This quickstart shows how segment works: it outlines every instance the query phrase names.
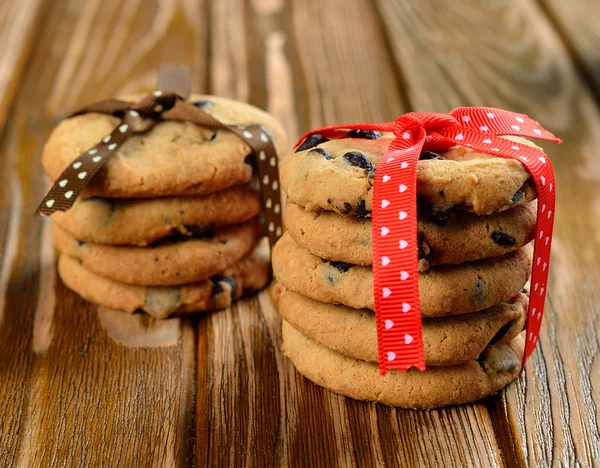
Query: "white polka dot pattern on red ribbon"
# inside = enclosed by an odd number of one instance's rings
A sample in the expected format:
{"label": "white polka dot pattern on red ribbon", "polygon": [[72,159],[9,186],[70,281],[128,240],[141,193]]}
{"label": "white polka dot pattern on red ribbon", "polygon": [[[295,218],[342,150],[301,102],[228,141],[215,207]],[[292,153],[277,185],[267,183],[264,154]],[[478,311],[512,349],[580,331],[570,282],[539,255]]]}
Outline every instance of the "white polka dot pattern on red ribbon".
{"label": "white polka dot pattern on red ribbon", "polygon": [[[531,282],[530,302],[527,319],[527,334],[523,362],[524,364],[535,348],[538,339],[544,307],[548,281],[551,246],[555,212],[555,176],[550,159],[541,151],[535,148],[492,136],[492,144],[478,143],[479,133],[471,135],[473,148],[483,152],[491,153],[484,145],[496,147],[500,150],[497,155],[501,157],[517,159],[523,164],[534,180],[538,196],[538,208],[533,267]],[[509,134],[558,141],[554,135],[542,128],[540,124],[527,116],[498,109],[491,109],[484,112],[477,108],[459,108],[450,113],[458,119],[470,115],[469,126],[473,125],[477,129],[482,125],[488,125],[491,132],[498,134]],[[506,132],[508,125],[512,131]],[[445,135],[451,137],[452,131]],[[492,113],[495,118],[489,118]]]}
{"label": "white polka dot pattern on red ribbon", "polygon": [[550,259],[550,253],[555,207],[555,181],[552,166],[546,155],[538,149],[497,137],[501,135],[516,135],[558,142],[562,141],[527,116],[499,109],[481,107],[455,109],[449,114],[421,113],[408,113],[389,123],[330,126],[310,132],[303,136],[298,144],[312,133],[319,133],[329,138],[344,138],[351,129],[376,130],[395,133],[396,137],[380,160],[375,176],[373,196],[373,265],[375,309],[377,326],[379,366],[383,375],[391,369],[404,370],[413,367],[425,370],[418,288],[418,260],[416,204],[416,170],[421,150],[436,151],[458,144],[500,157],[515,159],[523,164],[535,182],[538,194],[538,217],[535,240],[532,285],[527,325],[527,338],[523,363],[529,357],[537,341],[543,313]]}
{"label": "white polka dot pattern on red ribbon", "polygon": [[373,268],[375,309],[377,314],[380,369],[384,372],[391,368],[404,369],[415,366],[424,369],[424,361],[418,288],[418,257],[416,219],[416,171],[423,141],[415,142],[415,137],[407,131],[392,143],[380,161],[376,171],[373,210],[372,234],[373,238]]}

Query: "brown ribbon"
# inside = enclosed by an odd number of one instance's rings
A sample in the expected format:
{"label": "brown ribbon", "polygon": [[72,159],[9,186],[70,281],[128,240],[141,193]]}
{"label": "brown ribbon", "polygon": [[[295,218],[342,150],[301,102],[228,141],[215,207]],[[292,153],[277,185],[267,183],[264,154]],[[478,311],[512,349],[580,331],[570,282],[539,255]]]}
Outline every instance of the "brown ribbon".
{"label": "brown ribbon", "polygon": [[[200,126],[215,130],[219,129],[231,131],[250,146],[255,158],[264,209],[265,220],[264,227],[272,248],[281,235],[283,227],[281,213],[277,154],[270,136],[257,124],[240,126],[224,124],[184,99],[180,94],[170,91],[157,90],[136,103],[114,100],[101,101],[85,107],[76,112],[72,116],[88,113],[123,114],[122,120],[113,131],[92,148],[79,155],[64,171],[51,188],[38,208],[37,213],[48,216],[57,211],[66,211],[71,208],[85,187],[99,171],[146,119],[150,119],[156,122],[167,120],[192,122]],[[167,87],[170,82],[186,82],[172,68],[168,67],[161,70],[161,85]],[[184,88],[183,93],[188,94]]]}

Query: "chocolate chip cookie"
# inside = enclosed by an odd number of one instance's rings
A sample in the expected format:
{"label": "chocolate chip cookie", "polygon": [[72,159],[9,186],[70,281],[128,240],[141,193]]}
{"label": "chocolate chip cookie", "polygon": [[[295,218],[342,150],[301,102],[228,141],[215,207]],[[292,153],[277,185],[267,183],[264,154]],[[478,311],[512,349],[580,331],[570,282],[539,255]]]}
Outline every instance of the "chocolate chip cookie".
{"label": "chocolate chip cookie", "polygon": [[316,384],[336,393],[360,400],[368,400],[405,408],[425,409],[472,402],[499,391],[517,377],[520,370],[524,344],[522,335],[507,344],[496,344],[490,346],[480,355],[479,359],[448,367],[428,367],[426,371],[422,372],[414,368],[404,372],[393,370],[384,376],[380,375],[377,364],[345,357],[308,338],[284,320],[282,326],[283,343],[282,348],[286,357],[292,361],[298,372]]}
{"label": "chocolate chip cookie", "polygon": [[169,237],[147,247],[115,246],[96,244],[79,241],[57,226],[52,225],[52,235],[55,246],[64,254],[80,260],[83,267],[99,275],[124,283],[145,286],[168,286],[192,283],[208,279],[236,263],[248,254],[254,246],[259,233],[259,222],[255,219],[246,223],[216,230],[214,234],[206,236],[171,240]]}
{"label": "chocolate chip cookie", "polygon": [[[519,293],[507,302],[482,311],[456,316],[425,318],[422,325],[425,359],[427,366],[449,366],[477,359],[486,347],[491,344],[511,342],[522,330],[525,322],[528,299],[525,294]],[[278,304],[279,314],[295,328],[313,341],[345,356],[370,362],[378,362],[375,314],[370,310],[366,309],[357,310],[341,305],[335,305],[316,301],[292,291],[278,283],[273,290],[273,295]]]}
{"label": "chocolate chip cookie", "polygon": [[[292,201],[310,211],[333,211],[345,215],[368,217],[372,210],[372,196],[375,170],[380,159],[393,139],[391,135],[385,134],[374,138],[351,138],[328,140],[321,136],[313,135],[302,144],[296,153],[286,157],[281,164],[281,185]],[[417,192],[432,204],[435,211],[444,211],[454,207],[484,215],[505,210],[533,200],[536,196],[534,183],[520,162],[515,160],[491,156],[465,147],[452,147],[438,154],[429,152],[422,153],[417,172]],[[521,145],[534,145],[523,139],[517,139]]]}
{"label": "chocolate chip cookie", "polygon": [[[445,265],[434,267],[425,272],[419,274],[419,287],[421,310],[422,316],[435,316],[463,314],[482,310],[507,301],[516,295],[528,280],[531,268],[532,247],[528,245],[504,256],[451,266]],[[299,247],[287,232],[275,246],[272,257],[273,270],[278,281],[290,289],[318,301],[336,304],[343,304],[356,309],[374,309],[373,284],[372,268],[342,262],[326,261]]]}
{"label": "chocolate chip cookie", "polygon": [[264,287],[270,280],[270,270],[269,259],[265,252],[266,248],[258,248],[240,261],[208,279],[199,282],[176,286],[157,287],[132,285],[119,282],[96,274],[84,268],[79,261],[66,255],[61,255],[58,265],[59,274],[64,284],[75,292],[91,302],[132,313],[141,310],[158,319],[163,319],[173,315],[180,315],[226,308],[243,295],[247,295]]}
{"label": "chocolate chip cookie", "polygon": [[[503,212],[485,216],[454,210],[448,211],[443,219],[429,215],[428,209],[422,210],[426,213],[418,218],[419,260],[420,271],[425,271],[430,265],[455,264],[504,255],[520,248],[530,242],[535,235],[537,202],[535,201]],[[372,261],[372,224],[370,219],[342,216],[330,211],[308,211],[289,200],[285,208],[285,218],[289,233],[299,246],[324,259],[345,262],[360,265],[370,265]]]}
{"label": "chocolate chip cookie", "polygon": [[176,233],[189,236],[214,234],[215,228],[225,225],[239,224],[258,216],[262,208],[260,197],[257,192],[247,187],[241,186],[202,196],[123,199],[91,197],[84,200],[78,200],[68,212],[55,212],[51,217],[52,221],[72,236],[82,241],[100,244],[145,246],[155,241]]}
{"label": "chocolate chip cookie", "polygon": [[[149,121],[147,130],[133,134],[87,186],[84,194],[113,198],[125,198],[206,194],[243,184],[251,180],[253,176],[253,159],[250,155],[251,149],[245,142],[229,131],[204,128],[189,122],[162,121],[157,123]],[[88,113],[63,120],[52,133],[43,150],[43,166],[50,180],[55,181],[66,167],[83,152],[89,149],[114,130],[120,120],[116,116],[93,113]],[[285,133],[280,123],[267,113],[253,106],[233,100],[212,96],[192,95],[190,99],[192,103],[226,124],[246,125],[256,123],[261,125],[264,131],[272,137],[279,153],[286,148],[287,141]],[[135,96],[122,99],[135,102],[142,96]]]}

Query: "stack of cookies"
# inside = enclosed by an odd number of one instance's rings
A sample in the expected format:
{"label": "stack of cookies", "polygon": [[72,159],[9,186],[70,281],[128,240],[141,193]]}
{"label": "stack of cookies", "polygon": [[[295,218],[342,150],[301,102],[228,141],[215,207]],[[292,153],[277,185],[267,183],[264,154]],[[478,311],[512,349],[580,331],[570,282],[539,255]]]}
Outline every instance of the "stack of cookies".
{"label": "stack of cookies", "polygon": [[[265,286],[270,281],[270,268],[267,247],[258,245],[262,206],[259,194],[248,185],[254,177],[254,159],[247,144],[229,131],[204,128],[189,122],[148,122],[147,130],[133,134],[92,180],[74,206],[68,212],[56,212],[51,216],[53,241],[60,252],[59,274],[66,285],[89,301],[129,312],[140,310],[158,318],[228,307],[235,299]],[[106,136],[118,125],[119,119],[111,115],[88,113],[63,120],[49,138],[43,153],[44,170],[50,179],[55,182],[67,165]],[[218,97],[193,95],[189,101],[224,123],[238,125],[258,124],[273,140],[279,152],[286,145],[286,137],[281,125],[270,115],[250,105]],[[137,101],[140,95],[124,100]]]}
{"label": "stack of cookies", "polygon": [[524,288],[530,275],[532,248],[528,244],[534,237],[536,218],[535,188],[526,170],[516,161],[488,156],[463,147],[450,148],[440,153],[422,152],[418,168],[418,195],[419,285],[426,370],[392,371],[381,377],[378,367],[377,339],[373,291],[371,221],[373,178],[377,163],[394,137],[373,131],[354,130],[346,138],[330,141],[318,134],[309,136],[294,154],[285,158],[281,168],[281,185],[289,197],[284,211],[287,231],[273,250],[273,267],[278,283],[273,290],[282,319],[283,349],[300,373],[319,385],[346,396],[410,408],[431,408],[473,401],[498,391],[515,378],[520,371],[523,343],[522,336],[529,296]]}

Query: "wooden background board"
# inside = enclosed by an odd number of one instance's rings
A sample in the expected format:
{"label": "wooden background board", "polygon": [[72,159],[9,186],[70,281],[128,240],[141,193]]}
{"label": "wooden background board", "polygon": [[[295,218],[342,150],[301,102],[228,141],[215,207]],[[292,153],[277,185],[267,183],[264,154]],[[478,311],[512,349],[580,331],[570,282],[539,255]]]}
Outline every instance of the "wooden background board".
{"label": "wooden background board", "polygon": [[[0,371],[0,466],[120,465],[125,466],[311,466],[439,466],[592,465],[600,463],[600,368],[598,362],[600,334],[600,201],[598,197],[600,132],[597,27],[593,1],[521,0],[460,0],[443,9],[439,1],[297,0],[0,0],[0,37],[5,45],[0,55]],[[57,278],[47,224],[32,215],[46,184],[39,163],[41,147],[55,123],[73,108],[98,99],[152,88],[158,63],[187,63],[195,68],[195,90],[242,99],[271,111],[284,123],[292,140],[307,129],[330,123],[389,120],[410,109],[443,112],[460,105],[490,105],[527,113],[566,140],[562,146],[544,145],[554,163],[559,191],[549,298],[540,343],[521,378],[504,392],[472,405],[425,412],[407,411],[356,401],[328,393],[299,376],[280,352],[280,323],[268,291],[224,311],[198,317],[157,322],[139,315],[126,317],[89,304],[67,290]]]}

